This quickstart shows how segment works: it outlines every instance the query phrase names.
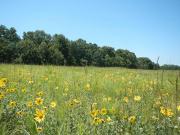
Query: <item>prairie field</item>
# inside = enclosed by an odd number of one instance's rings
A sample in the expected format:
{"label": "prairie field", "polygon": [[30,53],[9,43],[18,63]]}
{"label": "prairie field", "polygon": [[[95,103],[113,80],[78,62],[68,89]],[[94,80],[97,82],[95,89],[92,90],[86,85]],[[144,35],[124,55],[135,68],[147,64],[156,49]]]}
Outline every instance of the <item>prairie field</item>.
{"label": "prairie field", "polygon": [[159,70],[143,70],[119,68],[78,67],[54,66],[17,65],[9,64],[0,64],[0,135],[176,135],[180,134],[180,98],[179,79],[180,75],[179,71]]}

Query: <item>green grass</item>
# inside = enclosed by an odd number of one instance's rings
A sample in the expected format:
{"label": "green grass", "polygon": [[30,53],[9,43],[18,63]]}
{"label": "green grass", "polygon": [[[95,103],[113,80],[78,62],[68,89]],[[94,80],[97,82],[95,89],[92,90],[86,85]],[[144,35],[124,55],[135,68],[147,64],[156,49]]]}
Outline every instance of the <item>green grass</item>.
{"label": "green grass", "polygon": [[[7,78],[7,82],[5,87],[0,88],[0,92],[5,96],[0,101],[0,134],[5,135],[14,134],[20,135],[29,134],[33,135],[37,134],[48,135],[89,135],[96,134],[100,135],[138,134],[136,135],[142,134],[147,135],[158,134],[162,135],[167,134],[180,134],[180,122],[179,120],[180,114],[177,109],[180,99],[179,93],[180,91],[176,89],[176,79],[179,74],[178,71],[163,71],[138,70],[119,68],[108,68],[86,67],[70,67],[48,66],[22,65],[12,65],[0,64],[0,78]],[[36,109],[45,110],[45,119],[40,123],[35,120]],[[41,97],[43,100],[43,104],[39,105],[35,105],[35,101],[37,97]],[[9,102],[14,100],[18,104],[14,107],[10,107]],[[27,107],[27,101],[33,101],[33,107],[31,108]],[[58,105],[54,108],[49,105],[54,100]],[[140,101],[135,101],[134,96],[140,96]],[[41,133],[37,131],[37,127],[41,127],[43,129]],[[18,110],[24,113],[22,116],[17,115]],[[162,113],[162,107],[165,107],[165,114]],[[43,95],[37,95],[38,92],[43,92]],[[128,102],[123,101],[125,96]],[[97,112],[92,116],[92,111]],[[15,91],[10,91],[11,89],[15,89]],[[24,92],[21,90],[23,89],[27,90]],[[104,108],[105,112],[101,112]],[[170,111],[174,114],[169,114]]]}

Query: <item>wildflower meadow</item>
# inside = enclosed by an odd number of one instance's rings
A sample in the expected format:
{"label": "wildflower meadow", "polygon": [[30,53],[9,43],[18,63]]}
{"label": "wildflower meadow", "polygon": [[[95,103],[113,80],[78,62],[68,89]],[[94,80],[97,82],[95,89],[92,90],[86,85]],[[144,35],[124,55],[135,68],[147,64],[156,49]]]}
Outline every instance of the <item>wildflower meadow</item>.
{"label": "wildflower meadow", "polygon": [[179,81],[180,73],[177,71],[151,70],[138,70],[119,68],[76,67],[52,66],[14,65],[0,64],[0,134],[3,135],[155,135],[176,135],[180,134],[180,98]]}

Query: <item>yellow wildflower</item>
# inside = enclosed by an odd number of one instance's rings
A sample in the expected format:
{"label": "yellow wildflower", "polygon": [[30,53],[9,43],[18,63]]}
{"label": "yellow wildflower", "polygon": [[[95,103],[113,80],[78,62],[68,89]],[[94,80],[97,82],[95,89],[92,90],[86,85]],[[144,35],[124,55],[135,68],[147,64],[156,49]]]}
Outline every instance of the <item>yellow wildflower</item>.
{"label": "yellow wildflower", "polygon": [[100,111],[101,115],[106,115],[107,113],[107,109],[106,108],[102,108]]}
{"label": "yellow wildflower", "polygon": [[99,111],[94,109],[94,110],[91,111],[91,115],[92,117],[96,117],[98,115]]}
{"label": "yellow wildflower", "polygon": [[35,103],[36,105],[40,105],[43,104],[43,99],[39,97],[40,98],[36,98]]}
{"label": "yellow wildflower", "polygon": [[24,88],[21,90],[24,94],[26,91],[26,89]]}
{"label": "yellow wildflower", "polygon": [[105,120],[97,117],[96,116],[93,120],[93,124],[97,125],[102,123],[106,121]]}
{"label": "yellow wildflower", "polygon": [[34,102],[31,101],[27,102],[27,107],[29,107],[29,108],[33,107],[33,103]]}
{"label": "yellow wildflower", "polygon": [[43,128],[41,127],[37,127],[36,129],[38,133],[42,132],[43,130]]}
{"label": "yellow wildflower", "polygon": [[113,98],[109,97],[108,96],[107,101],[111,101],[112,99]]}
{"label": "yellow wildflower", "polygon": [[35,82],[31,80],[28,81],[29,84],[33,84]]}
{"label": "yellow wildflower", "polygon": [[170,108],[160,107],[160,111],[162,115],[163,113],[163,115],[168,117],[172,117],[174,113],[172,111]]}
{"label": "yellow wildflower", "polygon": [[50,104],[51,107],[54,108],[55,108],[57,104],[56,103],[55,101],[52,101]]}
{"label": "yellow wildflower", "polygon": [[5,91],[8,93],[13,93],[17,90],[14,88],[10,88]]}
{"label": "yellow wildflower", "polygon": [[26,113],[22,111],[18,111],[17,113],[16,111],[16,115],[21,117]]}
{"label": "yellow wildflower", "polygon": [[0,78],[0,88],[2,88],[6,87],[7,79],[6,78],[2,78],[1,80]]}
{"label": "yellow wildflower", "polygon": [[86,90],[90,90],[90,86],[91,87],[89,83],[87,84],[86,85]]}
{"label": "yellow wildflower", "polygon": [[1,78],[0,80],[5,83],[7,83],[7,78]]}
{"label": "yellow wildflower", "polygon": [[47,81],[48,81],[48,77],[45,77],[44,80]]}
{"label": "yellow wildflower", "polygon": [[133,124],[134,122],[135,124],[136,118],[135,116],[130,116],[128,120],[129,120],[129,122]]}
{"label": "yellow wildflower", "polygon": [[0,80],[0,88],[3,88],[7,85],[5,83]]}
{"label": "yellow wildflower", "polygon": [[75,99],[73,99],[73,102],[77,104],[81,103],[80,102],[79,100]]}
{"label": "yellow wildflower", "polygon": [[42,92],[44,91],[41,91],[36,94],[38,97],[42,97],[44,93]]}
{"label": "yellow wildflower", "polygon": [[37,122],[41,123],[40,122],[44,121],[45,117],[45,111],[43,110],[36,109],[35,118],[34,118]]}
{"label": "yellow wildflower", "polygon": [[10,101],[9,104],[10,107],[12,108],[16,106],[18,104],[14,101]]}
{"label": "yellow wildflower", "polygon": [[178,105],[177,108],[178,111],[180,111],[180,105]]}
{"label": "yellow wildflower", "polygon": [[134,96],[134,100],[136,101],[140,101],[141,99],[141,97],[139,96]]}
{"label": "yellow wildflower", "polygon": [[106,120],[106,122],[111,122],[112,120],[109,116]]}
{"label": "yellow wildflower", "polygon": [[0,102],[4,97],[5,95],[1,92],[0,93]]}

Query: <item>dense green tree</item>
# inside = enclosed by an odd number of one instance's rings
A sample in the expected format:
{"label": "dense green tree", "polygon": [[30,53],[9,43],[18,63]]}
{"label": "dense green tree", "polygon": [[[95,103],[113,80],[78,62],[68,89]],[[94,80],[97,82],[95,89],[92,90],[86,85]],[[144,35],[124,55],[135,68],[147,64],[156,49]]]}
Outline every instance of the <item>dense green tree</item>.
{"label": "dense green tree", "polygon": [[168,70],[180,70],[180,66],[176,65],[172,65],[171,63],[171,65],[165,64],[166,65],[163,65],[159,68],[163,69]]}
{"label": "dense green tree", "polygon": [[19,57],[21,57],[23,62],[23,63],[28,64],[43,64],[42,62],[42,58],[40,52],[39,47],[36,46],[33,41],[29,40],[23,40],[19,43],[21,50],[21,52]]}
{"label": "dense green tree", "polygon": [[120,49],[116,50],[115,55],[118,62],[115,63],[119,66],[132,68],[136,68],[137,66],[137,59],[135,54],[127,50]]}
{"label": "dense green tree", "polygon": [[34,32],[28,32],[23,34],[23,38],[19,44],[19,51],[20,49],[19,57],[22,58],[17,60],[23,60],[23,63],[30,64],[50,64],[50,50],[49,50],[51,43],[51,36],[43,31],[38,30]]}
{"label": "dense green tree", "polygon": [[33,44],[38,45],[39,45],[43,42],[47,43],[47,44],[51,42],[51,35],[48,34],[41,30],[37,30],[34,32],[24,32],[23,35],[23,40],[29,40],[33,42]]}
{"label": "dense green tree", "polygon": [[141,57],[139,58],[138,59],[138,68],[145,69],[154,69],[154,65],[155,65],[149,58],[145,57]]}
{"label": "dense green tree", "polygon": [[93,59],[93,65],[98,66],[105,66],[105,58],[103,50],[100,48],[99,48],[94,52]]}
{"label": "dense green tree", "polygon": [[49,54],[50,52],[49,57],[50,60],[49,63],[56,65],[63,65],[64,63],[64,57],[62,53],[62,52],[57,49],[57,46],[51,46],[49,49]]}
{"label": "dense green tree", "polygon": [[114,48],[106,46],[104,46],[101,48],[105,56],[108,55],[110,57],[114,57],[115,56],[115,52]]}
{"label": "dense green tree", "polygon": [[[22,40],[17,34],[15,28],[8,28],[3,25],[0,25],[0,63],[10,63],[14,62],[14,63],[37,64],[46,64],[63,65],[86,66],[84,65],[102,66],[106,66],[110,67],[114,66],[119,67],[135,68],[152,69],[158,69],[159,65],[154,63],[148,58],[142,57],[138,59],[134,53],[127,50],[119,49],[115,50],[114,48],[108,46],[98,47],[98,44],[87,43],[86,40],[80,39],[73,41],[68,40],[64,35],[60,34],[56,34],[52,36],[48,34],[41,30],[31,31],[23,33]],[[176,66],[168,66],[166,65],[161,68],[169,68],[176,69]]]}
{"label": "dense green tree", "polygon": [[20,41],[20,37],[17,34],[15,28],[11,28],[9,29],[4,26],[5,25],[0,25],[0,62],[6,63],[13,62],[13,61],[17,56],[17,50],[16,43]]}
{"label": "dense green tree", "polygon": [[95,44],[90,43],[86,45],[86,53],[85,58],[87,61],[88,66],[89,65],[93,65],[93,64],[95,60],[94,59],[94,55],[97,50],[98,50],[98,46]]}
{"label": "dense green tree", "polygon": [[58,47],[57,48],[60,52],[61,50],[61,52],[63,55],[65,61],[67,61],[69,56],[69,44],[70,42],[67,38],[66,39],[64,35],[60,34],[61,35],[55,34],[52,39],[53,44]]}

